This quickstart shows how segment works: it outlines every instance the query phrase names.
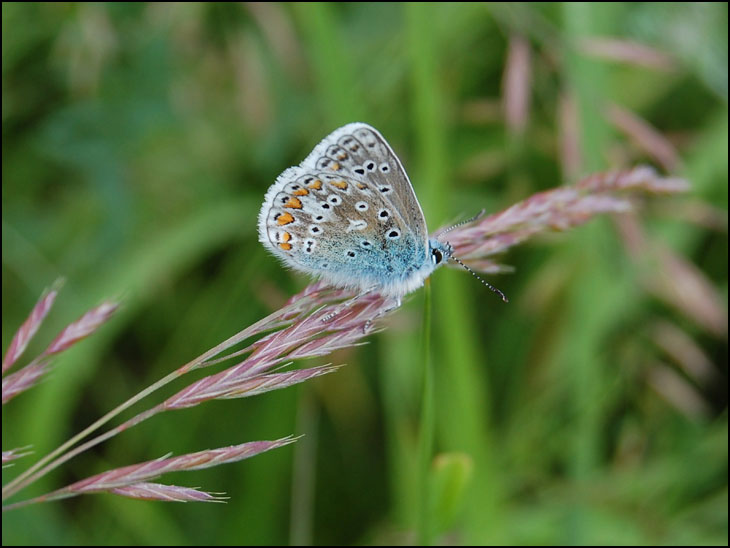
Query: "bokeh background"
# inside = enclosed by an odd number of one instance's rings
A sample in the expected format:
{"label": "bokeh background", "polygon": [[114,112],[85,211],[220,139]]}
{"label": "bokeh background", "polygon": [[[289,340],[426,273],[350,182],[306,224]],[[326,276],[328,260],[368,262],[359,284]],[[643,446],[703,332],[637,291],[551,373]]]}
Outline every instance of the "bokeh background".
{"label": "bokeh background", "polygon": [[[32,348],[40,349],[58,330],[105,297],[123,298],[124,307],[111,323],[59,361],[50,379],[3,408],[3,449],[32,444],[39,457],[140,389],[275,309],[308,281],[286,270],[257,243],[255,218],[266,190],[282,170],[301,161],[328,132],[350,121],[368,121],[387,137],[411,175],[431,230],[485,208],[489,212],[597,170],[651,163],[661,172],[688,178],[693,190],[683,197],[646,199],[639,216],[625,221],[605,219],[524,245],[502,258],[515,272],[488,278],[512,299],[508,306],[463,271],[439,270],[432,278],[432,360],[437,378],[433,526],[441,543],[650,544],[728,544],[727,367],[728,24],[726,3],[666,3],[548,4],[2,3],[2,341],[4,350],[44,288],[63,276],[67,283]],[[100,471],[157,457],[294,434],[306,434],[298,443],[236,464],[162,478],[164,482],[226,492],[231,498],[226,505],[151,503],[98,494],[3,514],[3,544],[412,544],[420,497],[414,477],[421,396],[423,291],[412,296],[367,345],[307,364],[348,363],[335,374],[282,391],[164,414],[65,464],[25,493],[38,494]],[[27,464],[2,470],[5,483]]]}

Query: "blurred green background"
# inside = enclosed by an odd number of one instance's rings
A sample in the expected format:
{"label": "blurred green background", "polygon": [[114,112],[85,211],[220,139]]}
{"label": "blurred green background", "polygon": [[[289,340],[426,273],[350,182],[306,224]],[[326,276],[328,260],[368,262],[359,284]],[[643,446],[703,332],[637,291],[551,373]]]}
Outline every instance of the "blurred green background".
{"label": "blurred green background", "polygon": [[[39,457],[142,388],[278,307],[308,281],[284,269],[257,241],[255,218],[266,190],[281,171],[301,161],[328,132],[350,121],[367,121],[386,136],[408,170],[432,230],[484,207],[490,212],[593,171],[645,163],[692,181],[689,196],[647,199],[637,231],[608,219],[522,246],[502,258],[516,272],[487,278],[512,298],[508,306],[463,271],[440,270],[432,277],[432,363],[435,371],[436,425],[430,526],[439,543],[610,544],[727,544],[728,5],[707,3],[527,4],[2,3],[2,341],[4,350],[44,288],[63,275],[68,281],[31,350],[40,350],[58,330],[105,297],[123,298],[124,307],[110,324],[58,361],[51,378],[3,408],[3,449],[32,444]],[[419,505],[415,476],[423,363],[420,290],[368,345],[308,363],[348,363],[335,374],[283,391],[164,414],[72,461],[23,493],[35,495],[103,470],[149,459],[256,440],[306,434],[297,444],[236,464],[162,478],[162,482],[227,492],[228,504],[157,504],[98,494],[3,514],[3,544],[412,544]],[[4,483],[27,466],[3,469]]]}

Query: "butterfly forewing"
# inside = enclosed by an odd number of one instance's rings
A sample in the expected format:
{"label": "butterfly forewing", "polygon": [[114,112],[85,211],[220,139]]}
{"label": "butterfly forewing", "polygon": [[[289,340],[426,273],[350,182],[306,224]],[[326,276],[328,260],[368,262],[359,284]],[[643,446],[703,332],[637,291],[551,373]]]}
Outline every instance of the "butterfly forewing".
{"label": "butterfly forewing", "polygon": [[320,143],[302,164],[302,166],[320,171],[345,175],[355,180],[369,184],[388,201],[404,220],[416,239],[425,246],[427,241],[427,229],[423,213],[407,175],[399,160],[381,134],[370,126],[360,123],[353,123],[340,128],[331,134]]}

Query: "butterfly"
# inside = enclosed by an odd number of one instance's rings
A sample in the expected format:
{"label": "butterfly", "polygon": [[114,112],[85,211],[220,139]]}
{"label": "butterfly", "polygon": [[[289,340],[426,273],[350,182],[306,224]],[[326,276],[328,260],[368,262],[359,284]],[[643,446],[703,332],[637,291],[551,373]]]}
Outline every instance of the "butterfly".
{"label": "butterfly", "polygon": [[318,278],[334,286],[352,289],[361,294],[375,290],[396,300],[398,306],[402,297],[420,287],[433,271],[448,260],[454,259],[452,246],[435,238],[429,238],[425,218],[411,183],[400,161],[386,140],[376,129],[365,123],[350,123],[334,131],[322,140],[300,165],[286,169],[268,190],[258,217],[258,229],[260,242],[287,266]]}

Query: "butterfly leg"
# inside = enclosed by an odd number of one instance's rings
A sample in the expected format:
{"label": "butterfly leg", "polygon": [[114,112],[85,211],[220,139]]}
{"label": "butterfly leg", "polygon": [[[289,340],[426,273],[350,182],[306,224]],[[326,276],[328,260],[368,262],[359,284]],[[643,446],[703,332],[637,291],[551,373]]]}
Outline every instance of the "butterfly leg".
{"label": "butterfly leg", "polygon": [[392,306],[380,311],[371,319],[367,320],[363,328],[363,332],[365,333],[369,332],[372,325],[374,321],[382,316],[386,315],[401,306],[402,302],[401,298],[397,297],[393,302]]}
{"label": "butterfly leg", "polygon": [[351,306],[361,298],[369,294],[376,289],[373,287],[346,300],[338,304],[334,310],[323,317],[322,320],[323,323],[327,323],[331,321],[345,309]]}
{"label": "butterfly leg", "polygon": [[[358,300],[370,295],[377,290],[377,287],[373,287],[355,296],[348,299],[339,304],[334,310],[323,317],[321,322],[327,323],[333,320],[338,315],[348,308],[355,304]],[[369,332],[372,325],[375,320],[383,316],[400,307],[402,301],[400,297],[398,297],[391,301],[391,306],[382,310],[378,311],[376,315],[372,318],[367,320],[363,328],[363,332],[365,333]]]}

